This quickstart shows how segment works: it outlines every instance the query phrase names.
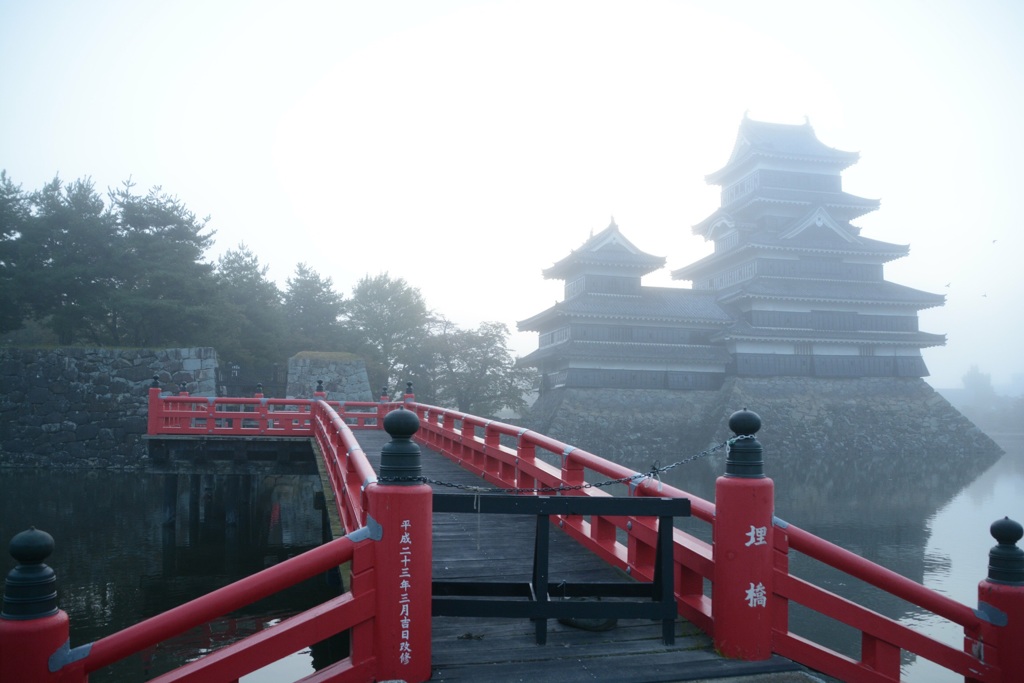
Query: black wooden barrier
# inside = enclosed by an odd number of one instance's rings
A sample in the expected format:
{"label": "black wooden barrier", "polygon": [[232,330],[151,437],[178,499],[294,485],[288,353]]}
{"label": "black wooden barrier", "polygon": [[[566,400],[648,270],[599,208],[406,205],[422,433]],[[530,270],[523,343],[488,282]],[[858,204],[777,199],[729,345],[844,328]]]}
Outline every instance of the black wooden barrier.
{"label": "black wooden barrier", "polygon": [[[674,587],[672,540],[673,517],[690,516],[690,499],[675,498],[559,496],[471,495],[434,493],[433,512],[536,515],[536,530],[532,582],[503,582],[433,581],[432,615],[437,616],[473,616],[529,618],[535,622],[537,644],[546,644],[547,620],[575,618],[591,619],[644,618],[662,621],[663,640],[667,644],[674,644],[674,624],[677,614]],[[559,582],[552,586],[548,575],[550,515],[572,515],[658,517],[658,532],[653,581],[596,582],[590,583]],[[577,597],[639,598],[638,600],[580,601],[561,599]]]}

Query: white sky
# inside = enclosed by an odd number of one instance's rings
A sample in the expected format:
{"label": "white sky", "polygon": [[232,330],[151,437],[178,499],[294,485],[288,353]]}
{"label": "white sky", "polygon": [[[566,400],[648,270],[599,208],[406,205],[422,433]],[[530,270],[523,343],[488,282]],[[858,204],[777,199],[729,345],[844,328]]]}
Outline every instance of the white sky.
{"label": "white sky", "polygon": [[[718,190],[703,178],[725,164],[745,111],[758,120],[800,124],[807,115],[824,144],[861,153],[861,162],[844,173],[845,190],[882,201],[882,209],[857,221],[865,236],[911,246],[911,256],[886,266],[888,280],[948,296],[945,307],[921,312],[922,330],[948,334],[948,346],[924,351],[936,387],[955,387],[973,363],[1000,385],[1022,373],[1020,171],[1024,141],[1016,121],[1024,108],[1024,4],[1014,0],[805,2],[499,0],[283,2],[109,0],[98,2],[0,0],[0,167],[26,190],[36,190],[58,173],[65,181],[91,175],[100,191],[132,177],[141,191],[160,184],[200,216],[210,215],[218,254],[245,241],[281,284],[303,260],[347,295],[360,277],[386,271],[420,289],[430,307],[466,327],[497,319],[510,327],[561,299],[561,281],[544,281],[540,272],[607,225],[611,215],[637,247],[668,259],[668,267],[647,284],[673,284],[668,273],[708,253],[710,246],[690,230],[718,206]],[[513,347],[521,356],[536,347],[536,333],[514,334]]]}

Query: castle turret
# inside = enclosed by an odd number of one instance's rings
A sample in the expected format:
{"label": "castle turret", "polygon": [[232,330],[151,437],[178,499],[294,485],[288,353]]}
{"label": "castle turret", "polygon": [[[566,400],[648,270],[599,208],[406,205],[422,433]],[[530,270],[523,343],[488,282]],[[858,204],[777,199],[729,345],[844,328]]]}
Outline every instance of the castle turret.
{"label": "castle turret", "polygon": [[664,266],[666,258],[644,253],[623,236],[613,219],[609,226],[542,273],[547,278],[565,281],[564,300],[544,311],[518,323],[518,330],[539,332],[539,348],[519,362],[540,369],[544,388],[588,387],[680,389],[714,389],[720,387],[729,358],[722,347],[710,344],[710,335],[730,324],[730,319],[717,304],[712,293],[686,289],[641,286],[641,277]]}

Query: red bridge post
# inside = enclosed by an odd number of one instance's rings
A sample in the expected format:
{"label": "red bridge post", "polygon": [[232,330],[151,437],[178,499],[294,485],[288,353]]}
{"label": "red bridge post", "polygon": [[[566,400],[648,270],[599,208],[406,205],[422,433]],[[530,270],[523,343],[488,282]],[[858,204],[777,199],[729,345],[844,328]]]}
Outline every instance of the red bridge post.
{"label": "red bridge post", "polygon": [[162,411],[161,398],[161,392],[158,375],[154,375],[153,380],[148,391],[147,422],[147,430],[148,434],[153,435],[158,433],[161,420],[160,415]]}
{"label": "red bridge post", "polygon": [[[1024,583],[1024,551],[1016,545],[1024,535],[1024,526],[1006,517],[991,524],[990,532],[998,544],[990,549],[988,576],[978,584],[978,613],[984,616],[986,623],[979,633],[965,633],[965,650],[987,662],[994,662],[1002,674],[1001,681],[1008,683],[1018,680],[1024,669]],[[976,679],[966,678],[967,683],[971,683]]]}
{"label": "red bridge post", "polygon": [[378,429],[382,429],[383,421],[387,411],[387,405],[390,401],[390,397],[388,393],[388,387],[385,385],[381,390],[381,394],[377,408],[377,421]]}
{"label": "red bridge post", "polygon": [[15,535],[10,544],[10,553],[19,563],[9,572],[5,581],[2,608],[0,612],[0,681],[43,683],[83,683],[87,679],[79,667],[63,665],[70,664],[69,636],[69,616],[57,607],[56,577],[54,571],[43,562],[54,550],[53,538],[47,533],[33,528]]}
{"label": "red bridge post", "polygon": [[383,419],[383,427],[392,438],[381,450],[379,483],[367,490],[369,514],[382,528],[382,536],[376,545],[377,601],[374,635],[377,652],[377,680],[395,679],[415,683],[427,681],[431,678],[432,523],[432,489],[421,480],[420,447],[411,439],[419,427],[419,419],[413,411],[401,408],[390,412]]}
{"label": "red bridge post", "polygon": [[730,444],[725,474],[716,481],[716,515],[713,534],[714,565],[712,606],[713,638],[716,649],[724,656],[746,660],[763,660],[772,657],[773,555],[774,482],[763,474],[762,448],[755,436],[761,425],[760,417],[755,413],[742,409],[729,418],[729,427],[737,436]]}

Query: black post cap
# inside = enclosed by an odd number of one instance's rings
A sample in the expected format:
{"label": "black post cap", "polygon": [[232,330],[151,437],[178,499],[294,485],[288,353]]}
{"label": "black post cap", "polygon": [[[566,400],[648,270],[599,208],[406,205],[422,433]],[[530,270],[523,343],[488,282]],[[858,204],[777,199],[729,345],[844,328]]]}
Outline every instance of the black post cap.
{"label": "black post cap", "polygon": [[411,438],[419,429],[419,417],[412,411],[401,408],[389,412],[383,419],[383,428],[393,439],[382,447],[380,465],[380,480],[393,485],[414,485],[419,483],[422,471],[420,447]]}
{"label": "black post cap", "polygon": [[317,382],[316,392],[322,393],[324,392],[323,381],[322,379],[318,379]]}
{"label": "black post cap", "polygon": [[761,418],[756,413],[743,409],[732,414],[729,419],[728,424],[736,437],[730,440],[727,458],[725,475],[730,477],[751,478],[764,478],[763,448],[754,436],[761,426]]}
{"label": "black post cap", "polygon": [[12,620],[30,620],[54,615],[58,612],[55,571],[43,562],[53,552],[55,545],[51,535],[33,527],[14,536],[10,542],[9,552],[19,564],[8,573],[5,583],[2,606],[0,610],[0,618]]}
{"label": "black post cap", "polygon": [[1024,527],[1019,523],[1006,517],[1002,519],[995,521],[990,527],[990,533],[998,544],[991,549],[989,553],[988,581],[1001,584],[1024,585],[1024,551],[1015,545],[1024,535]]}

